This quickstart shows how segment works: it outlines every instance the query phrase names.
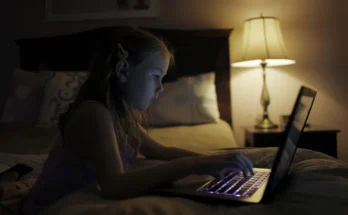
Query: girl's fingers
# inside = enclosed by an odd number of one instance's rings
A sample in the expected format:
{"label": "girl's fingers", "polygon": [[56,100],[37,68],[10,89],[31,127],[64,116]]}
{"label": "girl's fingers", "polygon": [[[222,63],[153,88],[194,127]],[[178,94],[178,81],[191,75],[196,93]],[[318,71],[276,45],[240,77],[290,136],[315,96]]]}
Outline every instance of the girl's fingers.
{"label": "girl's fingers", "polygon": [[223,179],[224,178],[224,174],[220,172],[216,172],[210,175],[214,176],[213,177],[219,180]]}
{"label": "girl's fingers", "polygon": [[246,176],[248,171],[247,170],[246,166],[238,159],[237,158],[234,162],[227,164],[226,168],[229,169],[235,169],[233,170],[238,169],[239,171],[237,172],[241,172],[242,171],[244,176]]}
{"label": "girl's fingers", "polygon": [[232,172],[240,174],[239,173],[243,171],[239,168],[229,167],[225,169],[227,170],[225,171]]}
{"label": "girl's fingers", "polygon": [[239,162],[242,162],[248,173],[249,171],[251,174],[255,174],[253,172],[253,166],[251,162],[245,155],[241,154],[240,155],[237,159],[241,161]]}
{"label": "girl's fingers", "polygon": [[252,175],[254,175],[253,166],[252,162],[250,161],[251,160],[246,157],[245,161],[247,162],[247,165]]}
{"label": "girl's fingers", "polygon": [[240,154],[236,154],[234,158],[235,162],[233,163],[236,163],[238,167],[243,173],[244,177],[246,177],[248,172],[248,169],[247,164],[244,160],[244,155]]}
{"label": "girl's fingers", "polygon": [[[216,163],[216,166],[213,165],[211,170],[214,172],[214,175],[212,174],[215,178],[219,178],[220,179],[222,178],[227,175],[223,173],[225,172],[226,174],[226,170],[236,172],[243,172],[244,177],[247,177],[248,173],[254,174],[253,170],[253,166],[251,162],[247,157],[240,153],[236,154],[237,153],[233,153],[225,155],[224,154],[225,157],[220,164],[221,160]],[[222,158],[218,156],[214,156],[212,160],[212,161],[217,158],[220,159]],[[214,169],[214,168],[217,170],[212,170]]]}

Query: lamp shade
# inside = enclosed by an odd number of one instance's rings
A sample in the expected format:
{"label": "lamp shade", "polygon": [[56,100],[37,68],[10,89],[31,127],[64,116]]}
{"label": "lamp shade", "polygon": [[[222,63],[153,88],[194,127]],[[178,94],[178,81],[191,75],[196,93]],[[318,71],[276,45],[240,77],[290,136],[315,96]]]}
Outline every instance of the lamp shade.
{"label": "lamp shade", "polygon": [[288,57],[282,34],[281,32],[280,23],[278,19],[274,17],[262,17],[249,19],[244,23],[243,40],[242,50],[240,58],[236,62],[232,63],[232,67],[259,67],[261,63],[265,63],[269,66],[277,66],[293,64],[296,62]]}

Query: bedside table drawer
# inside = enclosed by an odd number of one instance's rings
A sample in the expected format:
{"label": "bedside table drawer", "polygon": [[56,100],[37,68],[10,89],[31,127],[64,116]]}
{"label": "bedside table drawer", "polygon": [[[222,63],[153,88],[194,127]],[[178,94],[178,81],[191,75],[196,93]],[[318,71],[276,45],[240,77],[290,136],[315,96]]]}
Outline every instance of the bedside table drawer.
{"label": "bedside table drawer", "polygon": [[279,145],[284,139],[284,134],[282,133],[274,133],[271,135],[269,135],[269,133],[256,134],[248,133],[246,136],[246,146],[249,147],[279,147]]}
{"label": "bedside table drawer", "polygon": [[321,133],[319,132],[307,132],[309,133],[304,133],[301,137],[300,142],[298,147],[302,148],[309,149],[325,153],[334,157],[337,158],[337,137],[336,133],[332,132]]}
{"label": "bedside table drawer", "polygon": [[[340,131],[336,129],[324,129],[320,127],[311,126],[310,128],[306,128],[302,134],[299,142],[298,147],[301,148],[308,149],[321,152],[337,158],[337,133]],[[254,128],[250,127],[245,129],[245,143],[246,147],[277,147],[284,141],[285,135],[284,131],[279,129],[263,130],[258,130]]]}

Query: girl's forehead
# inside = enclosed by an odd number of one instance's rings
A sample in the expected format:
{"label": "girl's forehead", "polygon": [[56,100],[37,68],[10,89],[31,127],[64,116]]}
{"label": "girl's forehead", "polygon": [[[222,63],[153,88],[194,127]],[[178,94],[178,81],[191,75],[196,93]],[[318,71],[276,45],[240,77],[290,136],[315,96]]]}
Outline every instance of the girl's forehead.
{"label": "girl's forehead", "polygon": [[135,67],[140,68],[144,68],[155,67],[159,67],[163,69],[163,70],[167,70],[169,64],[170,58],[170,57],[169,53],[162,51],[154,51],[156,52],[149,53],[145,60]]}

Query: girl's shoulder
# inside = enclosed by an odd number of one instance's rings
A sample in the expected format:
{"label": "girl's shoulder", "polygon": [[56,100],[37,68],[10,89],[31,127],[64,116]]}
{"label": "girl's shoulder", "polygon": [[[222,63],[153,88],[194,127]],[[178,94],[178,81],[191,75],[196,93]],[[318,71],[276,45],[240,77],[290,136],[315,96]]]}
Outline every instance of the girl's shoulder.
{"label": "girl's shoulder", "polygon": [[85,119],[97,117],[98,118],[102,116],[103,115],[109,115],[110,113],[106,106],[106,105],[99,101],[95,100],[85,100],[87,101],[83,101],[79,104],[76,107],[71,114],[71,115],[75,115],[81,117]]}
{"label": "girl's shoulder", "polygon": [[98,127],[107,128],[114,124],[112,122],[112,117],[107,107],[101,102],[94,100],[86,100],[77,105],[74,109],[69,115],[64,127],[64,130],[74,130],[76,133],[80,128],[87,129],[95,129]]}
{"label": "girl's shoulder", "polygon": [[100,139],[99,136],[102,131],[113,131],[114,127],[110,113],[105,105],[101,102],[92,100],[87,100],[89,101],[84,101],[80,104],[71,112],[69,117],[66,122],[62,132],[64,143],[74,154],[79,155],[85,155],[89,152],[84,151],[85,145],[85,141],[89,139]]}

